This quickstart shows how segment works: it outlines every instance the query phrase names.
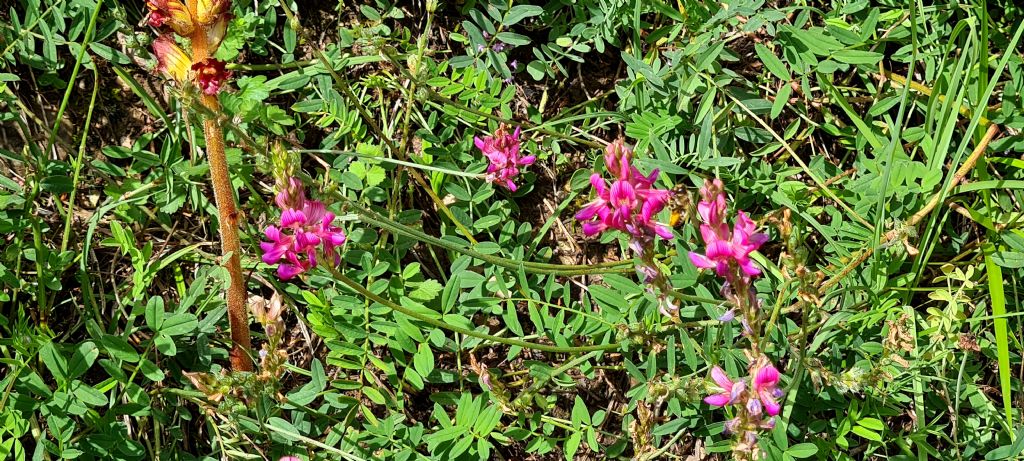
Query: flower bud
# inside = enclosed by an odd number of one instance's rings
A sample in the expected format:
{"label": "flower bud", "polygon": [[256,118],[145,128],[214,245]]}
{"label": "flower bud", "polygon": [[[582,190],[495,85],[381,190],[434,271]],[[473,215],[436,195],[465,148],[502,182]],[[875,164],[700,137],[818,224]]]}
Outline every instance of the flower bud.
{"label": "flower bud", "polygon": [[631,149],[625,144],[624,139],[620,138],[606,146],[604,157],[607,170],[613,175],[622,179],[630,173],[630,169],[633,153]]}

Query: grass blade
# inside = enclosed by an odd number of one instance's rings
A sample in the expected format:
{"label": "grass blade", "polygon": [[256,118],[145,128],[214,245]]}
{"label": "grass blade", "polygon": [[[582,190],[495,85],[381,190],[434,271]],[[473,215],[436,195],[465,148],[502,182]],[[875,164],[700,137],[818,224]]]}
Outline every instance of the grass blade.
{"label": "grass blade", "polygon": [[1008,320],[1004,317],[1006,310],[1004,287],[1004,281],[1001,269],[993,260],[992,253],[996,250],[993,244],[986,245],[984,256],[990,294],[997,353],[1000,387],[1005,415],[1008,429],[1013,427],[1012,392],[1010,378],[1010,363],[1007,327]]}

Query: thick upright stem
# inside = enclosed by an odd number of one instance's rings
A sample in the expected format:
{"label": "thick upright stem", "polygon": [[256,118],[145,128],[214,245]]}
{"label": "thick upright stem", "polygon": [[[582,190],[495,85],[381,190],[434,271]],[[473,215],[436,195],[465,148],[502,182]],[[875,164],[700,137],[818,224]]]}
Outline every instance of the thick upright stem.
{"label": "thick upright stem", "polygon": [[[246,305],[246,292],[245,281],[240,262],[240,242],[238,230],[238,221],[239,217],[230,180],[223,143],[223,133],[216,120],[207,118],[203,124],[215,202],[218,210],[219,231],[223,256],[231,253],[225,264],[230,275],[230,283],[226,297],[230,330],[233,344],[229,355],[233,371],[252,371],[252,363],[248,354],[251,344]],[[221,110],[216,96],[203,95],[203,105],[215,112]]]}
{"label": "thick upright stem", "polygon": [[[223,132],[216,119],[207,117],[203,122],[206,147],[215,202],[218,212],[218,223],[222,255],[231,255],[224,263],[230,275],[230,284],[227,290],[226,299],[232,342],[230,357],[232,371],[253,371],[253,365],[248,353],[251,348],[251,343],[247,312],[245,280],[240,263],[240,242],[238,230],[239,216],[230,179],[223,141]],[[198,28],[191,38],[193,62],[201,62],[210,56],[205,32],[202,28]],[[219,114],[221,110],[217,96],[203,94],[202,105],[215,114]],[[196,0],[190,0],[194,12]]]}

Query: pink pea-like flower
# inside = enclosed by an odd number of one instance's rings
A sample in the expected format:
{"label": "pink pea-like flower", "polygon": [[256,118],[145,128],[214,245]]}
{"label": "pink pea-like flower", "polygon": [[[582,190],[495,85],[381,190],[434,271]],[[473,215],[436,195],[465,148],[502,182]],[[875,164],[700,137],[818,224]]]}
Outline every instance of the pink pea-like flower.
{"label": "pink pea-like flower", "polygon": [[711,377],[721,392],[709,396],[704,399],[705,402],[713,406],[723,407],[735,403],[742,395],[746,387],[744,381],[735,382],[730,379],[720,367],[716,366],[711,369]]}
{"label": "pink pea-like flower", "polygon": [[276,201],[282,210],[279,226],[270,225],[263,231],[268,241],[260,243],[263,254],[262,260],[268,264],[279,264],[277,270],[279,278],[287,280],[309,270],[317,264],[317,252],[331,259],[334,264],[340,264],[340,256],[336,250],[347,240],[342,229],[333,225],[335,215],[327,210],[321,202],[313,200],[306,200],[300,184],[297,179],[292,178],[287,189],[278,194]]}
{"label": "pink pea-like flower", "polygon": [[589,180],[596,193],[596,198],[581,209],[576,215],[576,219],[583,222],[582,227],[585,235],[592,236],[611,229],[629,233],[639,242],[648,242],[655,235],[668,239],[674,238],[671,228],[667,225],[654,221],[654,217],[663,210],[671,196],[671,191],[653,188],[660,170],[655,169],[648,175],[643,175],[632,163],[632,150],[620,139],[607,146],[604,158],[607,170],[614,176],[610,183],[599,174],[595,172]]}
{"label": "pink pea-like flower", "polygon": [[782,390],[778,388],[780,377],[779,371],[773,365],[769,363],[757,369],[752,378],[752,392],[761,405],[763,405],[766,413],[770,416],[775,416],[779,414],[781,407],[777,400],[783,396]]}
{"label": "pink pea-like flower", "polygon": [[536,155],[520,156],[520,136],[521,130],[518,126],[512,134],[508,134],[506,127],[502,125],[495,131],[494,136],[474,137],[474,144],[490,161],[485,177],[487,181],[501,185],[513,192],[517,190],[517,186],[513,180],[520,172],[520,168],[533,164],[536,160]]}
{"label": "pink pea-like flower", "polygon": [[739,211],[731,232],[726,221],[726,200],[722,182],[717,178],[713,182],[707,181],[701,189],[702,200],[698,205],[698,212],[703,222],[700,227],[701,236],[706,245],[705,255],[690,251],[689,256],[692,263],[699,268],[712,269],[721,277],[730,278],[733,274],[732,269],[733,265],[739,268],[745,276],[752,277],[760,275],[761,271],[750,258],[750,253],[760,248],[767,240],[767,235],[756,232],[756,225],[743,211]]}

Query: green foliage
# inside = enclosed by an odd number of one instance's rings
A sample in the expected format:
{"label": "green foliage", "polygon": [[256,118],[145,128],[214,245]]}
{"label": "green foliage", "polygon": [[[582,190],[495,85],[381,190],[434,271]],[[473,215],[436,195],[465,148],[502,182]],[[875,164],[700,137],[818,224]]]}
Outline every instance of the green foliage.
{"label": "green foliage", "polygon": [[[786,394],[782,415],[758,443],[768,459],[1017,459],[1022,452],[1020,303],[1023,283],[1024,114],[1021,10],[1011,2],[915,4],[864,0],[800,3],[594,0],[421,2],[289,3],[294,22],[278,1],[238,1],[218,57],[229,62],[236,77],[220,98],[231,172],[242,214],[242,258],[254,303],[278,293],[287,305],[282,349],[261,353],[267,331],[256,327],[254,361],[280,351],[288,363],[280,370],[237,375],[225,372],[230,346],[222,292],[230,280],[220,263],[198,103],[192,93],[170,85],[153,72],[143,3],[112,0],[20,0],[0,13],[0,343],[0,458],[9,459],[336,459],[666,459],[702,451],[728,457],[727,412],[702,403],[711,365],[742,376],[748,366],[739,324],[719,322],[721,281],[694,268],[686,254],[702,247],[692,199],[704,178],[722,177],[736,209],[746,209],[773,238],[754,258],[765,273],[756,286],[771,321],[763,351],[781,367]],[[610,234],[586,240],[571,216],[588,200],[590,170],[603,168],[601,144],[622,135],[635,149],[641,170],[661,169],[658,187],[678,189],[676,240],[658,245],[658,258],[684,301],[677,322],[669,321],[633,272],[626,239]],[[263,229],[275,220],[272,144],[289,148],[312,195],[328,203],[349,236],[337,274],[319,267],[302,280],[279,281],[259,256]],[[513,193],[481,180],[487,164],[472,142],[503,125],[523,127],[522,152],[538,156]],[[971,154],[992,125],[1000,131],[979,157]],[[970,158],[977,163],[961,182],[955,172]]]}

